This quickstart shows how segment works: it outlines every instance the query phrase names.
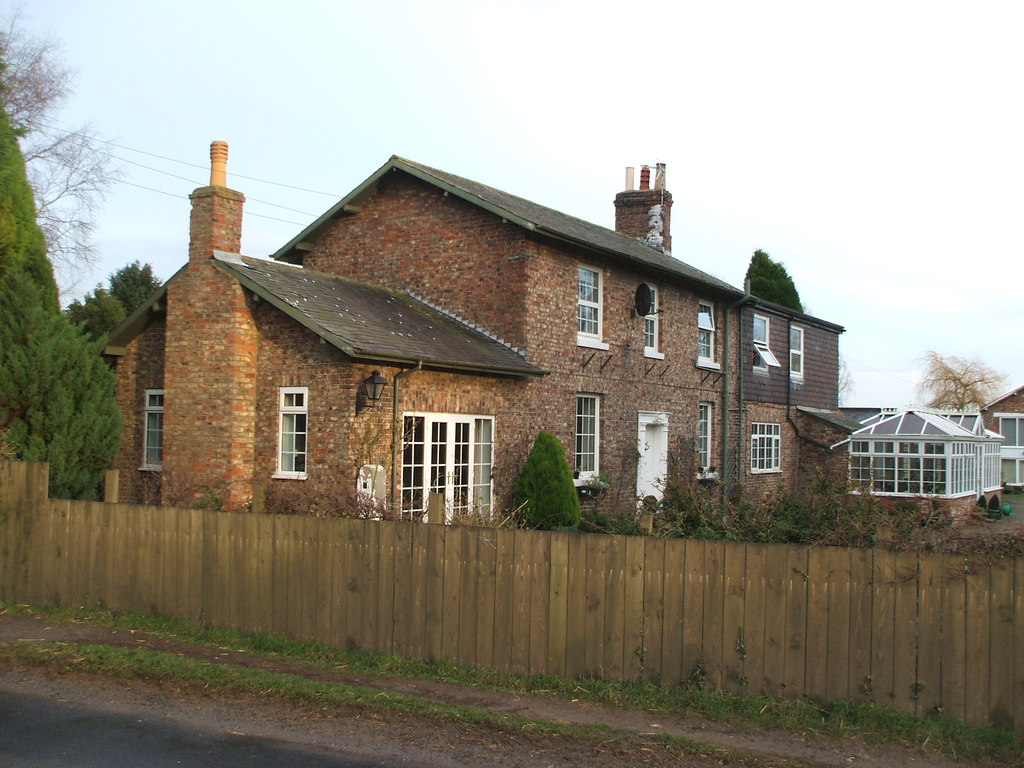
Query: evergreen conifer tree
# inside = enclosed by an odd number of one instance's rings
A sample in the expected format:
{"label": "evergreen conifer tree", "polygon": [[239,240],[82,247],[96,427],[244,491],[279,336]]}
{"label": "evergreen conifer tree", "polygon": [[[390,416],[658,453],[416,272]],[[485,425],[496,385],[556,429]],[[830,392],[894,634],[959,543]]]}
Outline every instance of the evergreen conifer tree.
{"label": "evergreen conifer tree", "polygon": [[572,475],[561,444],[556,436],[550,432],[540,431],[515,483],[513,491],[516,506],[526,523],[532,528],[545,529],[576,527],[581,521],[581,512]]}
{"label": "evergreen conifer tree", "polygon": [[752,295],[803,313],[803,306],[794,282],[783,264],[775,261],[764,251],[759,249],[754,252],[745,277],[745,282],[749,283],[749,291]]}
{"label": "evergreen conifer tree", "polygon": [[24,163],[7,115],[0,113],[0,431],[17,459],[50,463],[50,493],[52,497],[90,498],[117,449],[122,421],[113,398],[114,374],[102,361],[98,344],[91,341],[60,312],[52,268],[46,256],[45,241],[36,221],[32,195],[25,176]]}

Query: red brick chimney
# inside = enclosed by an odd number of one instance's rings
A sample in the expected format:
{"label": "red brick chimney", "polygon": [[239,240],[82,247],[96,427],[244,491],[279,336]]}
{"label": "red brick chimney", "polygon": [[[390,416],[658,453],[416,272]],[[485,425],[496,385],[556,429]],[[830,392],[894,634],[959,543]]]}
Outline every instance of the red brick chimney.
{"label": "red brick chimney", "polygon": [[164,374],[165,403],[164,422],[164,500],[171,503],[195,500],[207,494],[218,494],[228,508],[243,506],[250,499],[254,467],[256,336],[255,324],[242,286],[215,266],[213,252],[240,253],[244,195],[226,187],[227,143],[212,142],[210,185],[195,190],[190,197],[192,202],[188,265],[168,284]]}
{"label": "red brick chimney", "polygon": [[653,188],[650,183],[651,169],[647,164],[641,167],[639,189],[633,189],[633,168],[626,168],[626,189],[615,196],[616,218],[615,230],[640,240],[652,247],[669,254],[671,250],[670,220],[672,201],[672,197],[665,187],[665,163],[658,163],[655,167],[655,176]]}

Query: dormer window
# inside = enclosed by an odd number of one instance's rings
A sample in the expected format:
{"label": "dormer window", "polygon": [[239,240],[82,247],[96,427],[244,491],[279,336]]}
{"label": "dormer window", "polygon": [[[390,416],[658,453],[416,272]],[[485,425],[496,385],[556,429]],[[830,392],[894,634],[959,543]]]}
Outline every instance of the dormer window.
{"label": "dormer window", "polygon": [[769,367],[781,367],[780,363],[770,349],[769,344],[770,334],[769,317],[754,314],[752,336],[755,353],[754,369],[758,372],[767,373]]}

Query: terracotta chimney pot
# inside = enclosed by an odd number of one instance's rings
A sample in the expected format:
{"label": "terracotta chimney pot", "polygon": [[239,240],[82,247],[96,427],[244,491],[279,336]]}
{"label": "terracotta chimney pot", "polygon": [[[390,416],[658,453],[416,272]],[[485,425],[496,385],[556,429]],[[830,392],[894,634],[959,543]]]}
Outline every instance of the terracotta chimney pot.
{"label": "terracotta chimney pot", "polygon": [[210,186],[221,187],[226,187],[226,167],[228,156],[228,144],[224,141],[212,141],[210,149],[211,165]]}

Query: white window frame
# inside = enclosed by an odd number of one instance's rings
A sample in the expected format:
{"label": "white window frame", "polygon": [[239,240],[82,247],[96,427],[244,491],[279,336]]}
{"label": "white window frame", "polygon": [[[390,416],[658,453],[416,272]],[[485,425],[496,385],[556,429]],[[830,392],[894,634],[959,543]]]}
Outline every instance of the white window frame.
{"label": "white window frame", "polygon": [[699,473],[705,473],[711,469],[710,461],[712,456],[713,403],[703,402],[698,404],[697,450],[699,467]]}
{"label": "white window frame", "polygon": [[[698,300],[697,326],[698,330],[697,363],[701,367],[720,368],[719,364],[715,360],[715,348],[716,334],[714,304],[703,300]],[[707,349],[707,356],[701,353]],[[707,312],[701,311],[706,308]]]}
{"label": "white window frame", "polygon": [[752,422],[751,427],[751,450],[750,459],[751,473],[755,474],[776,473],[781,472],[781,423]]}
{"label": "white window frame", "polygon": [[664,354],[660,352],[659,292],[657,286],[649,286],[651,293],[651,311],[644,318],[644,357],[658,359],[664,359]]}
{"label": "white window frame", "polygon": [[[595,267],[583,264],[577,264],[577,346],[606,350],[611,347],[603,341],[603,309],[604,275],[603,271]],[[593,296],[584,296],[585,292],[589,292],[584,282],[584,272],[594,275],[595,288]],[[586,310],[592,311],[595,316],[592,320],[583,318]],[[596,325],[595,330],[583,330],[584,323]]]}
{"label": "white window frame", "polygon": [[[1004,437],[1003,447],[1012,449],[1019,448],[1024,448],[1024,413],[996,413],[995,416],[998,420],[998,433]],[[1015,433],[1012,443],[1007,437],[1004,425],[1006,421],[1015,421]]]}
{"label": "white window frame", "polygon": [[[163,469],[162,455],[163,451],[164,415],[164,399],[165,393],[164,389],[146,389],[145,394],[143,429],[143,460],[140,469],[159,471]],[[159,445],[151,445],[151,432],[159,434]],[[151,418],[158,422],[158,428],[150,430]],[[156,461],[152,461],[150,456],[151,450],[157,451]],[[158,403],[154,398],[159,398]]]}
{"label": "white window frame", "polygon": [[[798,380],[804,379],[804,362],[805,358],[804,351],[805,329],[800,326],[796,326],[790,325],[789,352],[790,378]],[[794,334],[798,334],[798,343],[794,344]]]}
{"label": "white window frame", "polygon": [[[756,356],[754,367],[755,372],[767,374],[769,367],[782,367],[770,348],[770,318],[764,315],[754,314],[752,324],[752,338]],[[763,321],[764,327],[763,339],[758,338],[757,329],[759,321]]]}
{"label": "white window frame", "polygon": [[[277,470],[272,477],[283,479],[296,479],[303,480],[308,477],[309,455],[308,447],[309,431],[309,387],[280,387],[279,395]],[[286,452],[288,435],[295,437],[302,434],[301,451],[294,446]],[[301,394],[301,406],[288,401],[288,397]],[[302,430],[298,429],[298,416],[302,416]],[[294,461],[297,456],[302,456],[301,462]],[[292,457],[290,462],[286,461],[286,456]],[[294,469],[298,465],[302,469]]]}
{"label": "white window frame", "polygon": [[[581,483],[600,475],[600,420],[601,404],[599,395],[588,393],[577,393],[575,401],[574,458],[573,470],[577,483]],[[585,410],[580,406],[592,404],[592,408]]]}

